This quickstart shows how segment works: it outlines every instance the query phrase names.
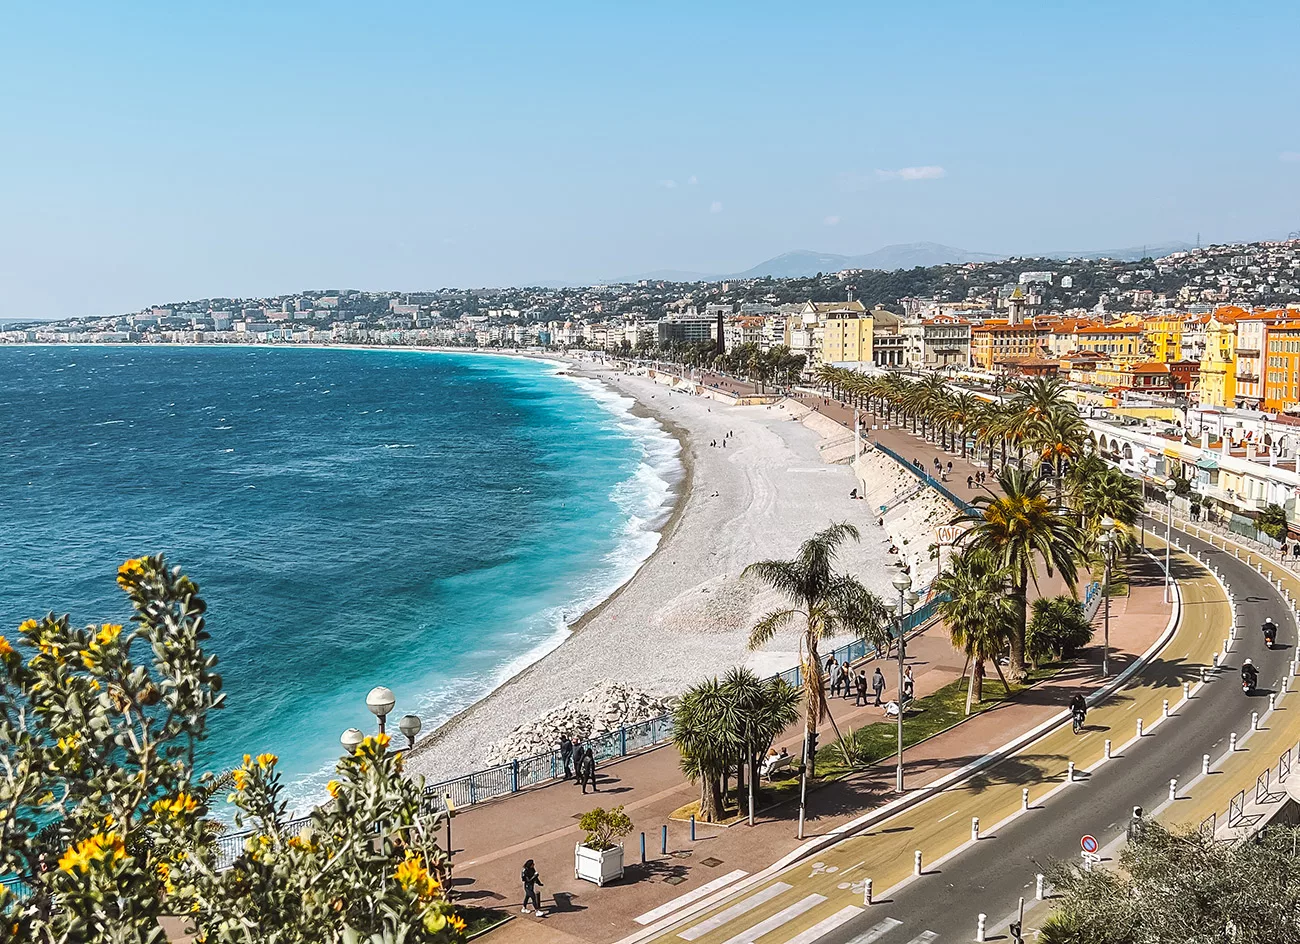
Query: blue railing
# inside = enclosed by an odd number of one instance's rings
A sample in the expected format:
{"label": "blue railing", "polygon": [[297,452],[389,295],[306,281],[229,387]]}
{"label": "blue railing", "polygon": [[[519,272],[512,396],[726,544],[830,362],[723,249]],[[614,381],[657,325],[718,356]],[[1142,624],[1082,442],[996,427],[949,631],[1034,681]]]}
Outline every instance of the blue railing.
{"label": "blue railing", "polygon": [[971,515],[980,515],[979,510],[969,502],[958,497],[936,478],[929,474],[925,468],[917,466],[888,447],[876,441],[872,441],[874,446],[908,470],[929,487],[935,489],[963,513]]}
{"label": "blue railing", "polygon": [[31,889],[17,877],[10,876],[8,877],[0,878],[0,884],[7,893],[6,900],[10,897],[12,897],[20,902],[31,896]]}

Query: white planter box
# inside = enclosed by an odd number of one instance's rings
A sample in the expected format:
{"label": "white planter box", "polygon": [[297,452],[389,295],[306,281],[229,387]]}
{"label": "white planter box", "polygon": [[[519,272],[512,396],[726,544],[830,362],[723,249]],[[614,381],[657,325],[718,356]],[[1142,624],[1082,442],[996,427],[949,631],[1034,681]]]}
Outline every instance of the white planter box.
{"label": "white planter box", "polygon": [[621,844],[603,851],[597,851],[578,843],[575,847],[575,878],[587,880],[601,886],[608,882],[622,877],[624,873],[624,850]]}

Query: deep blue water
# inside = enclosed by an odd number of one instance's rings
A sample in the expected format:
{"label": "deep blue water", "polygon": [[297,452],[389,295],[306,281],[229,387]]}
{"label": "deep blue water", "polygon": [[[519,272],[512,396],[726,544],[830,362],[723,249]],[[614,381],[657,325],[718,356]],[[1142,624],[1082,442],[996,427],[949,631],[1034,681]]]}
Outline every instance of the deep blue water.
{"label": "deep blue water", "polygon": [[275,751],[300,801],[316,797],[345,727],[374,728],[363,697],[377,683],[395,689],[398,715],[414,710],[429,730],[560,641],[564,625],[622,583],[653,548],[670,503],[678,445],[651,421],[629,415],[628,402],[592,382],[561,377],[553,365],[511,358],[418,352],[205,347],[63,347],[0,347],[0,633],[53,609],[83,624],[130,615],[113,577],[122,559],[162,551],[200,583],[229,706],[214,715],[204,760],[214,768],[228,766],[245,752]]}

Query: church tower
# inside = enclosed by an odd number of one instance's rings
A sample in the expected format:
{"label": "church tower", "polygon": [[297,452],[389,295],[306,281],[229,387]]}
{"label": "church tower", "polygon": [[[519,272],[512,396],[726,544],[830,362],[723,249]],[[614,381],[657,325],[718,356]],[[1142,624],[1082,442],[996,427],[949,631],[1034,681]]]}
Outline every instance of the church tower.
{"label": "church tower", "polygon": [[1022,286],[1018,284],[1008,299],[1008,324],[1014,326],[1023,323],[1025,313],[1026,299]]}

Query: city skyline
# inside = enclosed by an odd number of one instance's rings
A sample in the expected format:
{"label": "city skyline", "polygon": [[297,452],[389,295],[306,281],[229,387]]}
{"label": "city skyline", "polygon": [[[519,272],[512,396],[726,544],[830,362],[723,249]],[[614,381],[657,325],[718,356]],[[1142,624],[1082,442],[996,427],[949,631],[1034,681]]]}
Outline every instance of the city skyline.
{"label": "city skyline", "polygon": [[1103,9],[1089,20],[1025,4],[1000,4],[997,16],[946,3],[924,11],[823,5],[814,13],[731,5],[639,11],[574,6],[544,11],[510,5],[470,11],[402,7],[364,15],[339,5],[188,12],[142,4],[110,14],[92,8],[11,10],[0,46],[11,172],[0,180],[0,319],[66,317],[132,310],[182,297],[276,295],[307,285],[389,289],[598,281],[665,269],[728,273],[797,248],[852,256],[894,243],[934,241],[978,252],[1027,254],[1065,249],[1280,238],[1300,227],[1300,141],[1283,121],[1300,85],[1284,43],[1297,14],[1280,4],[1258,5],[1248,15],[1165,4]]}

